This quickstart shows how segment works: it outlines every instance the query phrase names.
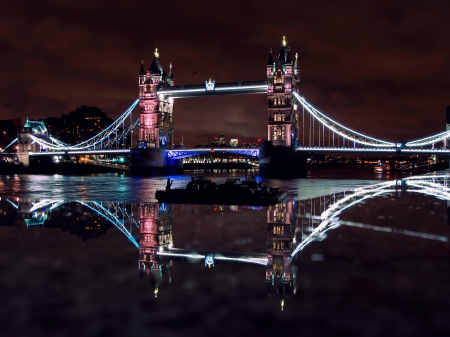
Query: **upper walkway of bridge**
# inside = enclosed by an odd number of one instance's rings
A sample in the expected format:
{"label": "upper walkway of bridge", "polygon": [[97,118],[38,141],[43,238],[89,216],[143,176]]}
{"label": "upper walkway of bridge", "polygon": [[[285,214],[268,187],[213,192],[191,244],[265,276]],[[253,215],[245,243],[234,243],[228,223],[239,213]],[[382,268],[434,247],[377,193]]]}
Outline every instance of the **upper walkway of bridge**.
{"label": "upper walkway of bridge", "polygon": [[267,93],[267,80],[256,81],[219,83],[210,80],[205,82],[204,84],[185,85],[166,87],[160,87],[158,90],[158,95],[162,95],[169,98],[181,98],[196,97],[220,95],[247,94],[260,94]]}

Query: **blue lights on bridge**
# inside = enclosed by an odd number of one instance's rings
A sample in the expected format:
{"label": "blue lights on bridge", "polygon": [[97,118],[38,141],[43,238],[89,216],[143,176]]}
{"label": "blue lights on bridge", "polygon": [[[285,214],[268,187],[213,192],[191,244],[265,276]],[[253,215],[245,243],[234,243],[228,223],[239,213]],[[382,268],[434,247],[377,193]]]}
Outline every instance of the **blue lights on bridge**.
{"label": "blue lights on bridge", "polygon": [[179,149],[167,150],[167,157],[170,159],[179,159],[204,154],[226,153],[230,154],[241,155],[253,157],[259,157],[259,149],[252,148],[246,149],[248,148],[213,148],[211,149],[202,148],[198,149]]}

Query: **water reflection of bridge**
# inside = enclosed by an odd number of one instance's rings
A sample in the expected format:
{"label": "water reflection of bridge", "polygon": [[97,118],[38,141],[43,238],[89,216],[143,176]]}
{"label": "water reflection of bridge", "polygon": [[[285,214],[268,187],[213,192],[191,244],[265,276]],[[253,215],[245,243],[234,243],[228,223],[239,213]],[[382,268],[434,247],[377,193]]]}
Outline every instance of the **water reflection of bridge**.
{"label": "water reflection of bridge", "polygon": [[[340,220],[340,214],[347,209],[363,202],[368,199],[394,193],[412,192],[425,194],[444,200],[450,201],[449,172],[443,172],[423,176],[413,177],[366,186],[344,193],[339,193],[298,201],[289,201],[265,208],[267,219],[267,244],[266,251],[257,253],[242,253],[185,249],[175,247],[173,238],[174,220],[174,208],[180,206],[154,203],[140,203],[102,202],[78,200],[73,202],[45,199],[40,200],[20,199],[1,199],[1,214],[4,225],[12,221],[28,226],[42,226],[53,228],[72,221],[79,225],[80,229],[74,231],[75,226],[70,227],[70,232],[85,239],[96,238],[110,228],[117,227],[138,250],[139,270],[141,277],[150,279],[156,296],[161,285],[167,281],[176,260],[198,261],[210,268],[224,263],[229,264],[253,265],[258,268],[262,266],[266,267],[266,279],[270,293],[275,288],[280,295],[282,306],[286,295],[296,291],[295,281],[297,277],[296,257],[308,244],[325,239],[327,231],[343,225],[413,237],[447,242],[449,238],[439,235],[345,221]],[[228,205],[215,209],[224,212],[228,212]],[[229,211],[239,211],[237,207],[230,206]],[[64,217],[70,221],[60,221]]]}

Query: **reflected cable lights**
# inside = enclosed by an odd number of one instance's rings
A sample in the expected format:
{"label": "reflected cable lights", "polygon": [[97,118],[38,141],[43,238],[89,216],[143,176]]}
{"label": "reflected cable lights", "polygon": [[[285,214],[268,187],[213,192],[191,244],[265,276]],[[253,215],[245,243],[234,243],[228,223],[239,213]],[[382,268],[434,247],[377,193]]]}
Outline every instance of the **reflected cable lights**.
{"label": "reflected cable lights", "polygon": [[[359,188],[356,189],[351,193],[329,206],[329,209],[323,212],[320,217],[321,223],[302,241],[297,246],[290,256],[293,257],[306,247],[310,243],[318,239],[324,238],[324,234],[329,230],[339,227],[341,223],[338,216],[342,211],[362,202],[364,200],[385,194],[401,191],[425,194],[431,196],[444,200],[450,201],[450,195],[448,185],[450,178],[450,174],[444,175],[441,173],[433,174],[423,175],[425,176],[406,178],[396,181],[390,181]],[[397,233],[426,239],[430,239],[447,242],[449,238],[442,236],[437,236],[432,234],[401,230],[392,229],[392,231],[386,229],[386,232],[393,233]],[[365,225],[360,227],[375,230],[376,226],[369,227],[369,225]],[[438,180],[441,183],[429,182],[430,179]],[[350,221],[345,224],[349,225]]]}
{"label": "reflected cable lights", "polygon": [[[442,242],[449,242],[449,238],[445,236],[340,220],[338,217],[341,212],[368,199],[386,194],[405,191],[425,194],[445,200],[450,200],[449,186],[450,174],[437,173],[418,177],[405,178],[397,181],[390,181],[354,189],[353,191],[331,196],[327,203],[324,196],[308,200],[312,205],[320,202],[320,211],[328,205],[328,210],[323,211],[320,216],[315,216],[313,212],[302,214],[302,241],[296,246],[296,235],[300,233],[294,209],[300,210],[300,202],[295,201],[282,203],[269,207],[267,211],[267,251],[260,254],[205,252],[173,248],[172,229],[173,215],[172,206],[154,203],[142,204],[133,204],[139,209],[136,213],[131,202],[128,206],[120,202],[102,203],[95,201],[77,200],[75,206],[81,205],[93,211],[119,229],[135,247],[139,248],[139,272],[142,277],[149,276],[156,296],[165,277],[164,270],[168,270],[170,283],[173,260],[184,259],[198,261],[205,260],[205,266],[210,268],[219,262],[260,266],[266,266],[266,279],[271,293],[277,292],[281,297],[282,308],[287,295],[292,288],[296,289],[297,268],[292,258],[313,241],[325,239],[327,231],[343,225],[387,233],[404,235],[417,238]],[[50,210],[55,210],[67,202],[63,200],[42,199],[42,200],[26,202],[28,212],[34,211],[35,225],[44,225]],[[320,221],[318,227],[309,226],[310,233],[303,236],[303,218],[309,217]],[[136,241],[137,233],[132,233],[133,228],[139,228],[139,242]],[[20,207],[12,201],[5,199],[17,209]],[[303,211],[308,211],[304,205]],[[281,289],[283,294],[277,291]]]}

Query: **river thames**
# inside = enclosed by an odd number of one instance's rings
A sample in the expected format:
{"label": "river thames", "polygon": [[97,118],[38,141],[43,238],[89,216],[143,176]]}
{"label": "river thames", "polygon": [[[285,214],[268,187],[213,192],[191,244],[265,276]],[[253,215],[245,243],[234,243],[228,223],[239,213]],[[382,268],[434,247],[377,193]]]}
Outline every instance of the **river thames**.
{"label": "river thames", "polygon": [[447,323],[450,304],[450,265],[448,261],[450,229],[448,218],[450,172],[444,171],[413,177],[406,173],[377,175],[370,169],[311,170],[306,179],[280,180],[262,179],[268,186],[284,188],[288,195],[286,202],[268,207],[218,205],[158,204],[154,197],[155,190],[165,188],[167,178],[174,179],[173,188],[184,187],[192,175],[205,175],[220,184],[230,177],[244,178],[245,171],[191,172],[176,176],[136,178],[118,174],[104,174],[81,176],[46,175],[0,175],[0,267],[2,271],[0,278],[0,336],[73,336],[216,335],[220,336],[292,334],[307,336],[336,335],[357,336],[382,336],[447,335],[450,330]]}

